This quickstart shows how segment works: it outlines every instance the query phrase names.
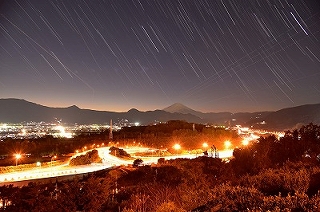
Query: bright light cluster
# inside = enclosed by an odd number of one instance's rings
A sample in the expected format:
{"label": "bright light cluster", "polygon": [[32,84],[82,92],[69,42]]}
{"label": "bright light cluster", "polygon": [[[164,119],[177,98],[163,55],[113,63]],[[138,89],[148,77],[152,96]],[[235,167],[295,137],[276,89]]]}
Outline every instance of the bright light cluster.
{"label": "bright light cluster", "polygon": [[176,150],[182,149],[181,148],[180,144],[176,144],[172,147]]}
{"label": "bright light cluster", "polygon": [[56,130],[60,131],[58,132],[60,133],[55,133],[54,136],[59,137],[70,138],[74,137],[72,135],[72,133],[65,132],[65,128],[64,127],[59,125],[60,126],[56,126],[55,129]]}

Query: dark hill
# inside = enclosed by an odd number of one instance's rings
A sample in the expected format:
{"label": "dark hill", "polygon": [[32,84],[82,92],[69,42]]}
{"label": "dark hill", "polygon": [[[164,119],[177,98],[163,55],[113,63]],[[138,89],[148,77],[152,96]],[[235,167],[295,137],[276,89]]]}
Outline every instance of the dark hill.
{"label": "dark hill", "polygon": [[319,124],[320,124],[320,104],[311,104],[307,105],[303,105],[295,107],[282,109],[275,112],[273,112],[264,117],[260,119],[260,123],[263,122],[263,124],[255,123],[251,122],[255,127],[264,128],[275,130],[288,130],[298,128],[302,125],[305,125],[310,123]]}
{"label": "dark hill", "polygon": [[142,112],[134,108],[126,112],[118,112],[100,111],[85,109],[81,109],[74,105],[66,108],[58,108],[48,107],[19,99],[0,99],[0,123],[4,123],[39,122],[53,122],[60,119],[64,123],[72,124],[76,123],[81,124],[102,124],[109,123],[111,119],[115,122],[123,120],[127,120],[131,123],[138,122],[142,125],[146,125],[158,122],[166,122],[170,120],[182,120],[193,123],[211,124],[233,126],[240,124],[244,126],[254,126],[252,127],[273,130],[281,130],[294,128],[300,125],[309,123],[320,124],[320,104],[306,105],[295,107],[282,109],[278,111],[274,112],[235,113],[226,112],[214,113],[204,113],[193,110],[181,104],[175,104],[168,107],[163,110],[158,110]]}
{"label": "dark hill", "polygon": [[305,125],[311,123],[320,124],[320,104],[305,105],[289,108],[282,109],[278,111],[273,112],[269,111],[261,112],[245,113],[235,113],[225,112],[213,113],[215,112],[204,113],[197,111],[191,109],[179,103],[176,103],[164,109],[169,112],[173,112],[184,113],[192,114],[201,118],[203,122],[201,123],[223,124],[227,126],[233,126],[239,124],[245,126],[263,129],[272,130],[280,130],[280,131],[288,129],[297,128],[302,125]]}
{"label": "dark hill", "polygon": [[245,113],[241,113],[221,112],[215,113],[213,112],[205,113],[191,109],[184,105],[180,103],[176,103],[162,110],[173,113],[191,114],[201,118],[202,119],[202,123],[207,123],[219,125],[221,124],[229,126],[233,126],[237,124],[244,125],[248,125],[251,121],[265,116],[271,113],[272,112],[261,112]]}

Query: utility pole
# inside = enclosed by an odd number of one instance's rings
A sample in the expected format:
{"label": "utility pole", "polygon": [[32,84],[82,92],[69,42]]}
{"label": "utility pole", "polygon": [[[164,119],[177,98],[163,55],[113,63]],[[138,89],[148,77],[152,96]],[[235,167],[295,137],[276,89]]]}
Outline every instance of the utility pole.
{"label": "utility pole", "polygon": [[113,132],[112,125],[112,118],[110,121],[109,134],[109,139],[112,140],[113,140],[113,134],[112,130]]}

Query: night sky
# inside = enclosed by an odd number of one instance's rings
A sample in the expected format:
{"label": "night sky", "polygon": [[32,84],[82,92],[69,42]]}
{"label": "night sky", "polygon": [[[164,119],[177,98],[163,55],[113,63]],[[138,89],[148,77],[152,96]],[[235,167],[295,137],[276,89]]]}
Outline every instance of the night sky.
{"label": "night sky", "polygon": [[305,104],[320,103],[320,0],[314,0],[178,0],[9,0],[0,2],[0,98],[18,98],[53,107],[63,107],[75,105],[81,108],[109,111],[126,111],[133,107],[143,111],[161,109],[178,102],[196,110],[204,112],[244,112],[274,110]]}

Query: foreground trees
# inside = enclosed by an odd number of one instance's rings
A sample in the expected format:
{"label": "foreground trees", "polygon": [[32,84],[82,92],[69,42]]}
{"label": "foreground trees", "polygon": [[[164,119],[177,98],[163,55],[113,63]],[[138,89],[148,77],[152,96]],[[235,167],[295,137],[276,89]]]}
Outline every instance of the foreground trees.
{"label": "foreground trees", "polygon": [[294,162],[303,161],[311,163],[316,163],[320,161],[320,127],[310,123],[309,125],[303,126],[298,130],[290,131],[286,131],[284,136],[278,139],[273,135],[259,138],[257,142],[246,148],[239,148],[234,150],[234,158],[231,162],[235,171],[238,176],[248,173],[249,174],[257,174],[260,170],[265,169],[279,167],[289,161]]}
{"label": "foreground trees", "polygon": [[120,167],[114,170],[96,173],[82,179],[76,179],[64,182],[53,182],[45,185],[33,184],[20,188],[9,186],[0,187],[2,201],[7,203],[6,211],[121,211],[130,212],[142,211],[146,212],[157,211],[248,211],[281,211],[285,210],[300,211],[316,211],[320,208],[319,184],[317,178],[320,174],[320,168],[318,164],[313,165],[300,162],[288,162],[280,168],[262,170],[256,175],[244,175],[238,178],[234,177],[231,164],[215,158],[202,157],[195,159],[183,159],[167,161],[162,165],[150,166],[142,166],[135,168]]}
{"label": "foreground trees", "polygon": [[11,201],[11,204],[6,207],[5,210],[10,211],[85,211],[101,211],[104,206],[103,205],[108,203],[108,196],[110,196],[110,188],[113,184],[106,179],[96,178],[88,178],[85,182],[76,180],[71,182],[53,183],[46,185],[31,184],[28,186],[15,190],[14,197]]}

